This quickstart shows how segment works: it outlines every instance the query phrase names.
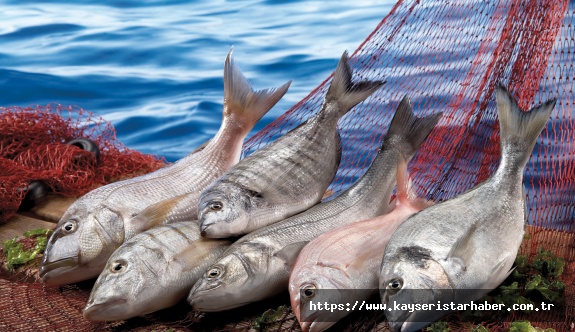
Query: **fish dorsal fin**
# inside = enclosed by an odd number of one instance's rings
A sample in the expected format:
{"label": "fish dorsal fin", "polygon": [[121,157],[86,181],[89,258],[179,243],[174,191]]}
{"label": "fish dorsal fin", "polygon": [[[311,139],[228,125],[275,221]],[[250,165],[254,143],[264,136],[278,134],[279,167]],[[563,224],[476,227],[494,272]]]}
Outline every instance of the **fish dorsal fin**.
{"label": "fish dorsal fin", "polygon": [[454,244],[448,255],[447,260],[450,264],[453,264],[456,269],[459,268],[458,274],[466,270],[470,263],[475,250],[475,234],[477,227],[475,223],[454,243]]}
{"label": "fish dorsal fin", "polygon": [[293,266],[297,257],[301,251],[309,241],[302,241],[300,242],[292,243],[284,247],[275,254],[274,256],[279,258],[283,260],[289,267]]}
{"label": "fish dorsal fin", "polygon": [[184,249],[174,256],[173,261],[177,263],[181,266],[182,271],[189,271],[193,269],[198,266],[198,263],[202,261],[210,255],[217,248],[225,245],[229,245],[232,243],[227,240],[202,238],[193,242],[185,247]]}

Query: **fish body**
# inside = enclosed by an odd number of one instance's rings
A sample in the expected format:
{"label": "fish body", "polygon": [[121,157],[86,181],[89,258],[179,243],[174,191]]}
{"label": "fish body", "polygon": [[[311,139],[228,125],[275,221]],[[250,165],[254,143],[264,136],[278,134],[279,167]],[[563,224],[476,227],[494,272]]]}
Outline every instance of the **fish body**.
{"label": "fish body", "polygon": [[406,97],[400,105],[385,137],[382,146],[367,172],[353,185],[333,200],[321,203],[299,214],[277,223],[257,230],[239,239],[219,258],[199,281],[195,284],[188,297],[188,301],[197,311],[221,311],[264,299],[280,292],[287,287],[291,270],[300,251],[310,240],[334,228],[357,221],[367,219],[388,212],[390,199],[396,180],[397,165],[400,159],[410,160],[421,143],[433,128],[439,119],[438,115],[421,118],[415,118]]}
{"label": "fish body", "polygon": [[[424,304],[441,302],[468,303],[479,298],[499,285],[509,274],[524,235],[525,213],[525,202],[523,186],[523,170],[530,156],[538,136],[547,122],[555,104],[553,99],[526,112],[521,111],[514,100],[503,86],[497,88],[497,107],[499,116],[501,144],[501,160],[498,169],[489,179],[461,195],[428,208],[414,215],[400,225],[388,243],[382,261],[379,286],[382,303],[392,305],[396,303]],[[415,331],[437,320],[448,312],[431,310],[411,312],[396,310],[385,312],[391,328],[396,331]]]}
{"label": "fish body", "polygon": [[339,227],[316,238],[303,248],[298,257],[290,277],[289,288],[292,309],[304,331],[316,332],[325,330],[351,312],[345,311],[309,311],[309,304],[329,302],[333,304],[360,303],[367,300],[377,291],[379,283],[379,270],[384,250],[395,229],[410,216],[432,204],[417,197],[415,192],[411,191],[409,177],[407,173],[407,165],[404,160],[398,166],[397,179],[398,191],[395,205],[391,213]]}
{"label": "fish body", "polygon": [[159,226],[137,235],[124,243],[112,254],[94,286],[84,312],[84,317],[89,320],[100,321],[122,320],[149,313],[175,305],[185,297],[195,282],[232,242],[219,239],[208,239],[200,237],[196,221],[191,221]]}
{"label": "fish body", "polygon": [[198,218],[201,230],[205,236],[217,238],[242,235],[284,219],[307,209],[319,202],[336,173],[341,157],[340,139],[337,130],[337,121],[354,106],[365,99],[381,86],[382,82],[351,83],[351,70],[347,62],[347,53],[343,53],[321,110],[316,115],[278,139],[255,152],[238,163],[202,192],[198,205]]}
{"label": "fish body", "polygon": [[[244,138],[257,122],[285,93],[289,86],[289,82],[277,89],[254,91],[232,60],[230,51],[226,59],[224,74],[224,103],[222,124],[218,132],[202,149],[183,158],[173,164],[146,175],[114,183],[95,189],[74,202],[64,214],[48,242],[40,272],[41,279],[46,283],[60,285],[92,278],[98,275],[113,251],[129,238],[158,224],[176,220],[167,218],[172,208],[184,199],[194,203],[188,212],[189,220],[195,220],[197,200],[201,191],[239,161]],[[153,210],[139,217],[137,215],[149,206]],[[169,203],[158,203],[165,200]]]}

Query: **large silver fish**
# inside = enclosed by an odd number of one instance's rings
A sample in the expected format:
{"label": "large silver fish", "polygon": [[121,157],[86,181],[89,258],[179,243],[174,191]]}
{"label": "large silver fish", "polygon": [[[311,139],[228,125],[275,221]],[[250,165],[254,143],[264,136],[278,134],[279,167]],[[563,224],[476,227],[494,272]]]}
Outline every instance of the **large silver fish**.
{"label": "large silver fish", "polygon": [[[147,207],[169,198],[188,193],[197,199],[200,192],[239,160],[244,139],[255,124],[286,92],[289,86],[289,82],[276,89],[254,91],[232,60],[230,51],[225,61],[224,80],[224,100],[222,124],[217,134],[202,149],[183,158],[177,162],[152,173],[131,179],[113,183],[93,190],[79,199],[65,212],[48,242],[40,272],[43,281],[50,284],[67,284],[95,277],[101,272],[111,254],[126,240],[168,219],[162,217],[166,214],[156,210],[156,218],[134,218]],[[164,207],[167,211],[172,205],[168,204]],[[189,220],[197,219],[192,215]]]}
{"label": "large silver fish", "polygon": [[204,272],[232,242],[226,240],[201,238],[195,221],[159,226],[133,237],[117,249],[109,259],[103,271],[95,283],[84,311],[84,317],[89,320],[102,321],[122,320],[149,313],[175,305],[186,296],[193,285]]}
{"label": "large silver fish", "polygon": [[343,310],[334,311],[310,310],[310,303],[321,303],[328,302],[332,304],[361,303],[368,300],[377,290],[379,283],[379,270],[384,249],[396,228],[410,216],[432,204],[418,197],[415,191],[411,190],[410,181],[405,160],[398,165],[397,180],[397,195],[395,207],[390,213],[336,228],[316,238],[303,248],[298,257],[289,280],[289,290],[292,309],[304,331],[317,332],[327,329],[340,319],[352,312]]}
{"label": "large silver fish", "polygon": [[225,237],[245,234],[283,219],[305,210],[319,202],[338,169],[341,153],[339,135],[337,131],[338,120],[354,106],[365,99],[381,86],[383,82],[367,82],[351,83],[352,72],[347,62],[347,52],[344,52],[337,67],[322,108],[317,115],[273,142],[242,160],[202,192],[198,206],[198,216],[201,231],[208,237]]}
{"label": "large silver fish", "polygon": [[194,286],[187,299],[196,311],[217,311],[229,309],[266,298],[287,288],[291,270],[300,251],[309,241],[330,230],[343,225],[377,216],[388,212],[390,199],[396,180],[397,165],[400,159],[410,160],[420,145],[437,123],[439,115],[417,118],[413,115],[407,97],[401,103],[394,117],[378,154],[365,174],[353,185],[333,200],[319,204],[295,216],[253,232],[241,238],[228,249]]}
{"label": "large silver fish", "polygon": [[[400,304],[417,305],[443,303],[468,303],[479,298],[502,283],[509,274],[524,235],[525,219],[525,196],[522,183],[524,168],[530,156],[538,136],[547,122],[555,104],[554,99],[525,112],[521,111],[516,102],[503,86],[499,86],[496,95],[500,127],[501,160],[497,171],[485,182],[452,199],[439,203],[412,216],[399,227],[390,240],[383,257],[379,286],[382,303],[401,309]],[[435,321],[449,312],[434,310],[392,310],[385,312],[391,328],[396,331],[415,331]]]}

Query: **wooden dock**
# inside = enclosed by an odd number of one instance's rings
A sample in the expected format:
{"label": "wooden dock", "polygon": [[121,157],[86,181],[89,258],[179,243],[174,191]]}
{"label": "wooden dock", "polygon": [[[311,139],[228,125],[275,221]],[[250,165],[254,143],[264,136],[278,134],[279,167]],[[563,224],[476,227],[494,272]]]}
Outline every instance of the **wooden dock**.
{"label": "wooden dock", "polygon": [[38,228],[53,229],[64,213],[68,208],[77,198],[66,198],[54,195],[47,198],[47,200],[28,211],[20,212],[14,216],[5,223],[0,225],[0,243],[15,237],[21,237],[24,232]]}

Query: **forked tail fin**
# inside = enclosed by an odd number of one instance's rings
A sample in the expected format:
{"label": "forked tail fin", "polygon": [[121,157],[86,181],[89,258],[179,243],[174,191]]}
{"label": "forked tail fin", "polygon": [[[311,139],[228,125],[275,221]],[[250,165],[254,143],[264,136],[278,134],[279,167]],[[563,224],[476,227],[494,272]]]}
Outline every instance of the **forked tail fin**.
{"label": "forked tail fin", "polygon": [[500,135],[503,165],[515,167],[522,169],[524,168],[532,152],[538,136],[541,132],[548,121],[557,99],[552,99],[532,108],[528,112],[523,112],[518,106],[516,101],[503,85],[499,84],[496,94],[497,105],[500,127]]}
{"label": "forked tail fin", "polygon": [[400,103],[392,120],[388,131],[383,141],[383,145],[392,144],[401,153],[406,162],[410,160],[419,148],[421,144],[427,137],[436,125],[443,114],[439,113],[420,118],[416,117],[413,112],[409,99],[406,94]]}
{"label": "forked tail fin", "polygon": [[[323,107],[322,112],[330,113],[330,116],[334,116],[339,119],[356,105],[364,100],[384,84],[386,83],[382,81],[363,81],[356,83],[352,83],[352,71],[348,63],[348,55],[346,50],[340,60],[335,71],[333,79],[327,93]],[[331,115],[332,112],[336,114]]]}
{"label": "forked tail fin", "polygon": [[255,124],[280,100],[287,91],[292,81],[290,81],[277,88],[254,91],[251,86],[238,67],[233,61],[232,56],[232,51],[231,49],[225,60],[224,79],[224,117],[233,116],[235,121],[239,123],[248,132],[252,129]]}

